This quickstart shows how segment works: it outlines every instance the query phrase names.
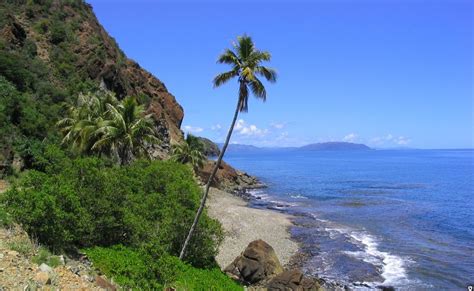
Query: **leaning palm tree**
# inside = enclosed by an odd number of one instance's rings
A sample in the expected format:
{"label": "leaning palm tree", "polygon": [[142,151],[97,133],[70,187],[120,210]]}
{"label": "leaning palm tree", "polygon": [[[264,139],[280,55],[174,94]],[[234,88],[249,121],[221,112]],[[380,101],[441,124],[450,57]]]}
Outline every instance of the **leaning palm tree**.
{"label": "leaning palm tree", "polygon": [[91,149],[97,151],[116,155],[120,161],[120,165],[127,165],[132,161],[133,157],[140,156],[148,156],[147,145],[159,142],[154,130],[151,115],[144,115],[144,107],[136,102],[135,98],[131,97],[126,97],[119,105],[115,106],[111,104],[107,104],[106,118],[100,122],[97,130],[93,133],[100,137],[93,145]]}
{"label": "leaning palm tree", "polygon": [[251,91],[255,97],[264,101],[266,100],[266,91],[264,86],[257,76],[263,77],[268,81],[272,83],[276,82],[276,73],[273,69],[260,65],[264,61],[270,61],[271,57],[269,52],[257,50],[250,36],[245,35],[237,38],[237,42],[233,46],[233,50],[229,49],[225,50],[223,54],[219,56],[217,63],[227,64],[231,66],[231,70],[220,74],[215,77],[213,81],[214,87],[219,87],[233,78],[237,78],[239,88],[236,109],[225,142],[205,187],[205,190],[201,200],[200,205],[180,253],[180,259],[183,259],[186,249],[195,230],[205,205],[211,183],[213,181],[228,145],[239,113],[248,111],[248,101],[249,91]]}

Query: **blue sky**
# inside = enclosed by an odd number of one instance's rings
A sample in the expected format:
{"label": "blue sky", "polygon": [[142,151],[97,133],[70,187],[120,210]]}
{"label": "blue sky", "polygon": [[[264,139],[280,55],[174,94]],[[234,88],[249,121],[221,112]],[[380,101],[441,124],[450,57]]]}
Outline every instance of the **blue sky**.
{"label": "blue sky", "polygon": [[268,65],[278,70],[279,78],[277,84],[267,84],[267,103],[251,98],[249,112],[240,116],[232,142],[265,146],[291,146],[324,141],[344,141],[361,142],[376,147],[457,148],[474,147],[473,102],[473,1],[429,1],[413,0],[361,1],[175,1],[123,1],[89,0],[100,22],[117,41],[126,54],[163,81],[185,110],[184,130],[219,141],[223,140],[232,117],[237,95],[237,83],[233,82],[214,90],[211,81],[216,74],[229,68],[216,63],[217,56],[239,35],[246,33],[253,37],[257,47],[272,52],[273,60]]}

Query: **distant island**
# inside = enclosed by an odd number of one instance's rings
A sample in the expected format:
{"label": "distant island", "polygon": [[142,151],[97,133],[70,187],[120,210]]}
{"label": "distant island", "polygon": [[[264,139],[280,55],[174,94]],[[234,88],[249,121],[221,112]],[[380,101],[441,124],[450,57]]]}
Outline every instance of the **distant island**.
{"label": "distant island", "polygon": [[353,143],[347,142],[325,142],[321,143],[316,143],[303,146],[298,149],[305,150],[327,150],[348,151],[348,150],[352,151],[357,150],[357,151],[362,150],[371,150],[371,148],[364,144]]}
{"label": "distant island", "polygon": [[[373,149],[364,144],[353,143],[347,142],[324,142],[320,143],[314,143],[299,147],[259,147],[251,145],[237,144],[229,144],[227,151],[232,152],[249,152],[272,151],[311,151],[360,151],[373,150]],[[216,143],[220,149],[222,147],[222,143]]]}

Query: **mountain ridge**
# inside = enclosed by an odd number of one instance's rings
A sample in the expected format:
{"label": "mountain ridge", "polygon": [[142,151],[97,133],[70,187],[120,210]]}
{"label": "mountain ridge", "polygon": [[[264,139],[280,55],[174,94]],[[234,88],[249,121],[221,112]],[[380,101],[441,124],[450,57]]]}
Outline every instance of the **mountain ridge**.
{"label": "mountain ridge", "polygon": [[[231,152],[244,151],[250,152],[269,151],[297,151],[301,150],[310,151],[348,151],[373,150],[373,149],[364,144],[357,143],[343,142],[324,142],[320,143],[313,143],[298,147],[260,147],[252,145],[240,144],[229,144],[227,151]],[[222,149],[222,143],[215,143]]]}

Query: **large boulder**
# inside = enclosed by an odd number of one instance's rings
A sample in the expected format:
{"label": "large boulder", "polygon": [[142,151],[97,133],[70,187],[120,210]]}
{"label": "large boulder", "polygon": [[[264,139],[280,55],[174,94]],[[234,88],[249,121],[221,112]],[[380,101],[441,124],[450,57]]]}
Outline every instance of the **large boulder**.
{"label": "large boulder", "polygon": [[233,261],[224,271],[232,278],[248,285],[257,283],[279,274],[283,272],[283,268],[280,263],[273,248],[269,244],[262,240],[255,240],[248,245],[244,252]]}
{"label": "large boulder", "polygon": [[319,283],[314,279],[309,278],[304,276],[302,272],[296,268],[292,270],[288,270],[281,273],[276,276],[266,285],[266,289],[270,291],[282,290],[295,290],[316,291],[321,290]]}

